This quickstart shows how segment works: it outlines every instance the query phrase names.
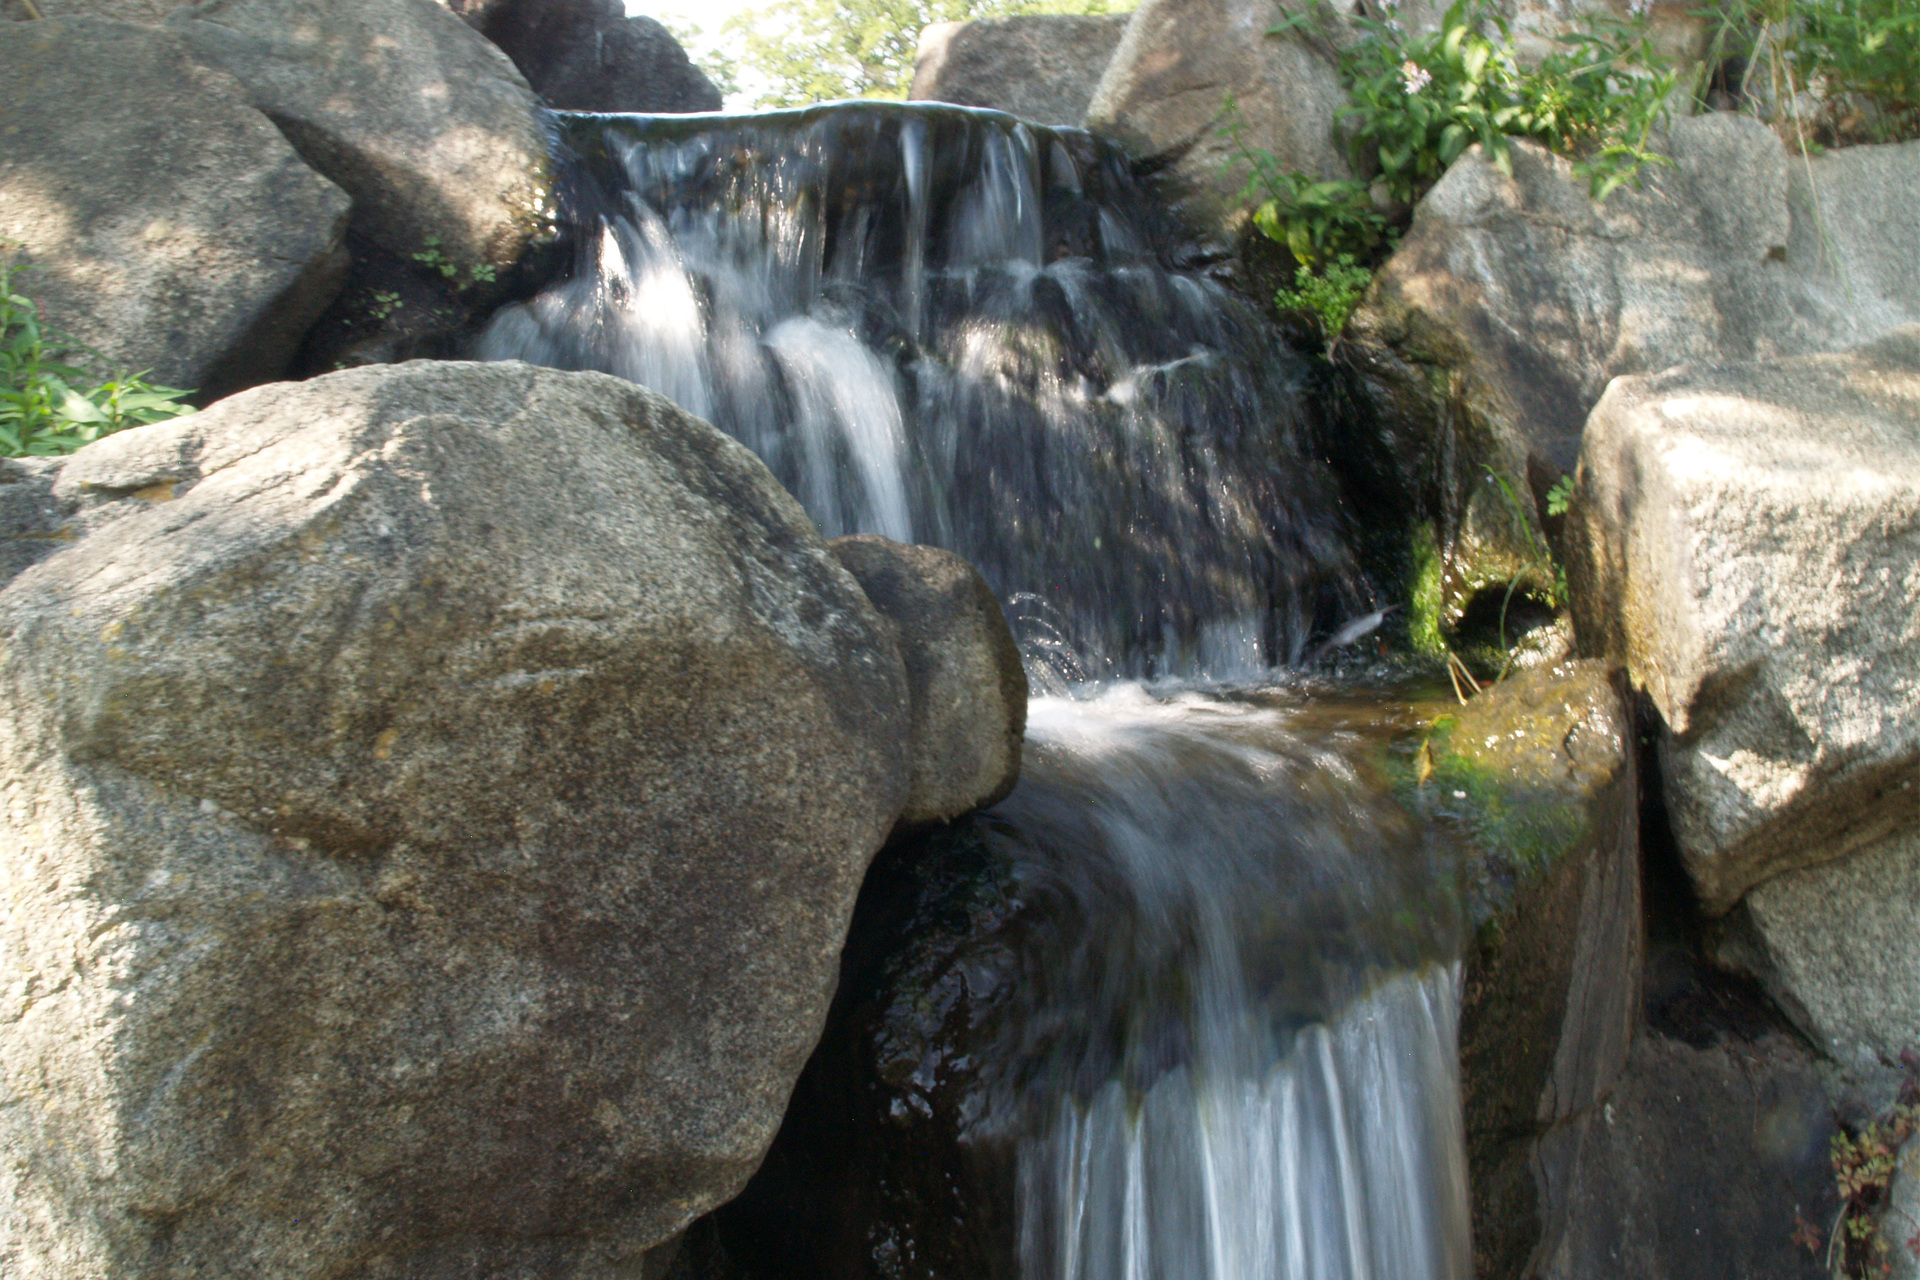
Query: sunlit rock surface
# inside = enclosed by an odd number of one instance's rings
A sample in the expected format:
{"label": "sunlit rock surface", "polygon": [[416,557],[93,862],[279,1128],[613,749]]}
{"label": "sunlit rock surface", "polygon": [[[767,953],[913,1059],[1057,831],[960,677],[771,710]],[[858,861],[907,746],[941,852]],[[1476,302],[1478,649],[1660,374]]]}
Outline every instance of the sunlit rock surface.
{"label": "sunlit rock surface", "polygon": [[168,25],[204,60],[238,79],[254,105],[271,117],[310,165],[353,196],[353,225],[383,247],[402,256],[435,251],[457,270],[511,264],[536,230],[546,201],[547,147],[532,90],[503,53],[433,0],[365,0],[321,6],[298,0],[215,0],[170,14]]}
{"label": "sunlit rock surface", "polygon": [[1679,370],[1616,381],[1591,417],[1567,537],[1576,624],[1583,648],[1623,664],[1658,712],[1665,799],[1681,855],[1708,912],[1722,914],[1751,886],[1783,870],[1821,863],[1877,840],[1919,818],[1920,670],[1915,644],[1920,602],[1920,329],[1910,328],[1851,354]]}

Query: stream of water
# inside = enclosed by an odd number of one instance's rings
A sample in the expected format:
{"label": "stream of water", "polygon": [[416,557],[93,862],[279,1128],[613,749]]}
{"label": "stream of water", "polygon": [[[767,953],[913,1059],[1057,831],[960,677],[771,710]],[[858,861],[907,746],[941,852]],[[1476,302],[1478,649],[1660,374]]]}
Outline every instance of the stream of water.
{"label": "stream of water", "polygon": [[973,560],[1008,607],[1036,689],[1022,786],[993,814],[996,835],[1061,904],[1061,927],[1035,950],[1021,1026],[989,1073],[1018,1094],[1000,1109],[1013,1162],[1014,1256],[987,1269],[1037,1280],[1464,1280],[1470,1268],[1455,1043],[1458,943],[1435,876],[1349,748],[1302,725],[1273,675],[1373,605],[1351,559],[1330,479],[1308,449],[1302,363],[1242,300],[1178,263],[1178,245],[1117,154],[1083,132],[1040,128],[993,113],[918,104],[843,104],[749,117],[561,117],[570,266],[536,296],[498,312],[479,339],[480,356],[609,371],[654,388],[752,446],[830,535],[863,531],[946,546]]}

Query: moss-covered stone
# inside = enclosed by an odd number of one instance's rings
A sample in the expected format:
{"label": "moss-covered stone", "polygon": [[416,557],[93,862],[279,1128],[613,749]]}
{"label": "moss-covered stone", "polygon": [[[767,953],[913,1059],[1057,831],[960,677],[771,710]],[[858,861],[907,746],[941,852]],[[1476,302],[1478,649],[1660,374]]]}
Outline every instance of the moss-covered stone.
{"label": "moss-covered stone", "polygon": [[1519,1276],[1559,1205],[1534,1175],[1536,1145],[1557,1125],[1595,1104],[1624,1063],[1634,1024],[1641,956],[1636,788],[1626,714],[1603,664],[1570,662],[1515,675],[1460,706],[1434,715],[1406,780],[1414,802],[1470,849],[1466,888],[1476,932],[1468,953],[1461,1034],[1461,1054],[1478,1276]]}

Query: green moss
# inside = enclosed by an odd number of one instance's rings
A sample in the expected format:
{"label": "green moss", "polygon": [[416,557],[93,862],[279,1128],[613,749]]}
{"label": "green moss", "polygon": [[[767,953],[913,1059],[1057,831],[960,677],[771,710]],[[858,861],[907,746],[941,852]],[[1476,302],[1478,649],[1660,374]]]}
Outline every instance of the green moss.
{"label": "green moss", "polygon": [[1445,645],[1441,632],[1443,594],[1442,579],[1442,562],[1432,521],[1422,521],[1414,527],[1409,559],[1408,607],[1408,629],[1409,643],[1416,653],[1437,658],[1445,656]]}
{"label": "green moss", "polygon": [[1484,851],[1502,858],[1516,871],[1528,874],[1542,869],[1587,838],[1589,817],[1585,806],[1559,788],[1543,789],[1494,753],[1483,753],[1470,743],[1455,744],[1456,726],[1448,716],[1437,720],[1424,748],[1430,770],[1423,788],[1438,806],[1464,822]]}

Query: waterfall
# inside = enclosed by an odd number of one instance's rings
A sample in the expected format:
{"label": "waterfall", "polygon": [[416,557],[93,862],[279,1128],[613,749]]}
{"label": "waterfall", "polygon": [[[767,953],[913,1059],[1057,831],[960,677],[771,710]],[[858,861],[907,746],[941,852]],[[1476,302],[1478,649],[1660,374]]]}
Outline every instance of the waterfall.
{"label": "waterfall", "polygon": [[[1004,1188],[1017,1228],[985,1273],[1063,1280],[1464,1280],[1470,1269],[1455,1040],[1460,929],[1449,873],[1355,756],[1352,735],[1325,731],[1275,672],[1371,605],[1348,551],[1332,484],[1308,447],[1304,365],[1241,299],[1179,263],[1180,242],[1136,185],[1122,155],[1084,132],[1037,127],[996,113],[921,104],[842,104],[746,117],[560,117],[565,268],[555,281],[491,317],[477,355],[607,371],[649,385],[753,447],[829,535],[864,531],[951,547],[975,562],[1007,607],[1037,692],[1021,786],[976,830],[1050,915],[1019,935],[1018,1015],[978,1054],[977,1134],[1012,1151]],[[897,1243],[875,1274],[907,1275]]]}
{"label": "waterfall", "polygon": [[1021,984],[1018,1043],[998,1047],[1013,1076],[987,1085],[1017,1148],[1020,1274],[1028,1280],[1460,1280],[1470,1274],[1456,1044],[1458,915],[1444,869],[1356,771],[1354,736],[1204,690],[1154,695],[1124,684],[1092,699],[1036,702],[1028,741],[1032,781],[998,812],[1027,897],[1046,902],[1050,938]]}
{"label": "waterfall", "polygon": [[1085,671],[1106,675],[1210,674],[1249,677],[1299,658],[1312,634],[1363,611],[1331,486],[1304,441],[1303,364],[1242,301],[1206,278],[1172,269],[1153,246],[1169,242],[1117,153],[1078,131],[1044,129],[989,112],[918,105],[848,105],[737,118],[560,117],[568,164],[561,205],[572,234],[567,277],[492,318],[478,342],[479,356],[611,372],[654,388],[753,447],[831,536],[860,531],[948,546],[971,559],[1021,622],[1023,640],[1048,636]]}

